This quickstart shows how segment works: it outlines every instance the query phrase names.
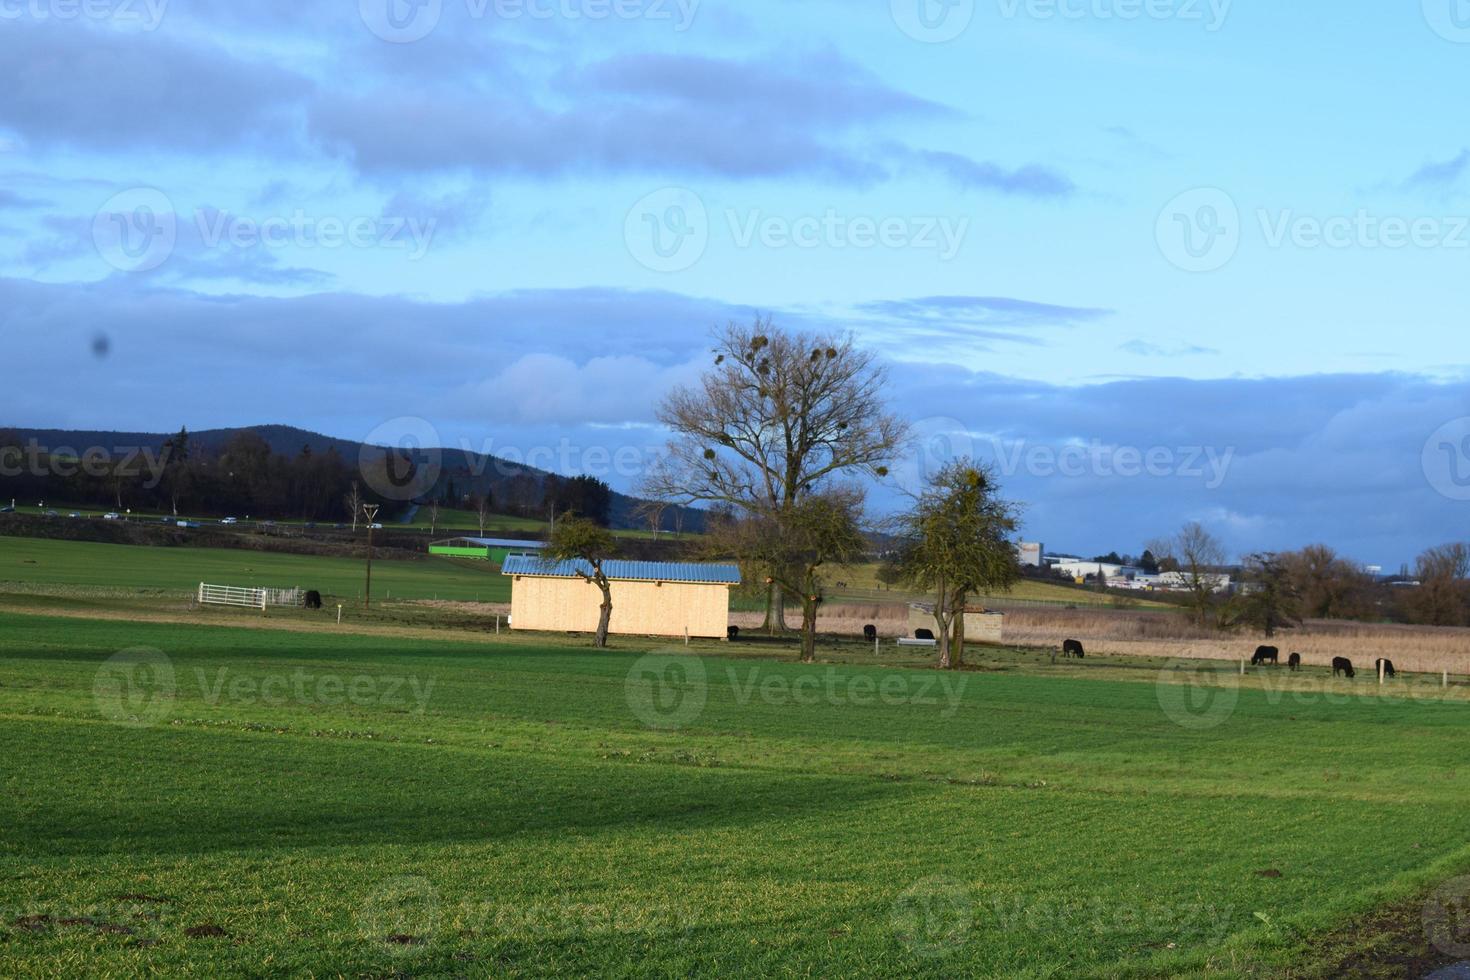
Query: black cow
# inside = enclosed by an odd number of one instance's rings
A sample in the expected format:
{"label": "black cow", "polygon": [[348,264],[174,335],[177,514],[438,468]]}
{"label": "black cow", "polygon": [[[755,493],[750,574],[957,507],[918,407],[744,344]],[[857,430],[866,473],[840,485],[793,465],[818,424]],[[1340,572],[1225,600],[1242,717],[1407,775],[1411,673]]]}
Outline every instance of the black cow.
{"label": "black cow", "polygon": [[305,593],[304,600],[304,605],[306,609],[321,609],[323,604],[320,591],[312,590]]}
{"label": "black cow", "polygon": [[1275,665],[1279,665],[1279,649],[1274,646],[1262,645],[1257,648],[1251,659],[1252,666],[1263,664],[1268,662]]}
{"label": "black cow", "polygon": [[1392,661],[1387,659],[1380,659],[1375,662],[1375,670],[1381,671],[1382,675],[1388,678],[1392,678],[1396,677],[1396,670]]}
{"label": "black cow", "polygon": [[1332,664],[1334,678],[1341,674],[1350,679],[1355,677],[1355,671],[1351,662],[1348,658],[1342,657],[1333,657]]}
{"label": "black cow", "polygon": [[1074,639],[1068,639],[1063,642],[1062,647],[1063,657],[1070,658],[1085,659],[1085,654],[1082,643]]}
{"label": "black cow", "polygon": [[740,629],[737,625],[729,625],[727,628],[727,639],[732,642],[738,641]]}
{"label": "black cow", "polygon": [[932,630],[923,628],[915,629],[915,638],[919,640],[935,640],[935,635]]}
{"label": "black cow", "polygon": [[1288,664],[1291,671],[1299,671],[1301,667],[1302,659],[1299,653],[1294,652],[1289,655]]}
{"label": "black cow", "polygon": [[877,637],[877,631],[876,626],[872,624],[868,624],[863,627],[863,634],[866,641],[871,642],[876,641]]}

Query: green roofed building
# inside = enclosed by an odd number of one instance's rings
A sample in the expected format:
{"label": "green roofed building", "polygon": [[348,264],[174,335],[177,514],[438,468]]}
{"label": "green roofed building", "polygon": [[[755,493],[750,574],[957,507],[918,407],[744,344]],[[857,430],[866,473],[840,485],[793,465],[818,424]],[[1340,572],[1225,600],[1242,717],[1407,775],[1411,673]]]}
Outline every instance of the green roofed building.
{"label": "green roofed building", "polygon": [[545,542],[524,540],[472,537],[458,537],[431,543],[428,551],[432,555],[490,561],[501,566],[508,555],[538,553],[547,547]]}

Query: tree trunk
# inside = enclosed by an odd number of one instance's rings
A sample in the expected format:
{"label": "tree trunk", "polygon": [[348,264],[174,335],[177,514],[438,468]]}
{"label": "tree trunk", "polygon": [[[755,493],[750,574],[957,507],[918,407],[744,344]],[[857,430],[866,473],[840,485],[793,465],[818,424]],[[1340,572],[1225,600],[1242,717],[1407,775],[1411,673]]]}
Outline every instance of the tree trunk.
{"label": "tree trunk", "polygon": [[597,649],[606,648],[612,610],[613,609],[609,582],[603,581],[598,583],[603,595],[603,601],[600,607],[600,615],[594,644]]}
{"label": "tree trunk", "polygon": [[965,609],[967,602],[967,596],[962,593],[957,596],[954,604],[952,668],[957,670],[964,665],[965,629]]}
{"label": "tree trunk", "polygon": [[933,610],[935,622],[935,637],[937,641],[939,658],[938,665],[940,669],[950,669],[952,665],[951,636],[952,620],[952,606],[953,600],[945,580],[941,579],[937,585]]}
{"label": "tree trunk", "polygon": [[802,598],[803,621],[802,626],[801,657],[802,663],[812,663],[815,658],[815,652],[817,617],[818,605],[810,593]]}
{"label": "tree trunk", "polygon": [[773,582],[768,588],[765,620],[762,627],[768,635],[775,636],[790,630],[785,617],[785,596],[784,591],[780,585]]}

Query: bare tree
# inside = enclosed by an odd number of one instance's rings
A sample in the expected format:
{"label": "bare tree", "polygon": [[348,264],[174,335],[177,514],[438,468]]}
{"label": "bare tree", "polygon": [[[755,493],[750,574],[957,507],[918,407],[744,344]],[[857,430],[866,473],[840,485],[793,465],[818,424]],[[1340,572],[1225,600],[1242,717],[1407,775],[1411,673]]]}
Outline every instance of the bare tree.
{"label": "bare tree", "polygon": [[1299,595],[1301,615],[1308,618],[1323,619],[1356,618],[1372,614],[1374,610],[1371,595],[1372,579],[1360,566],[1339,556],[1330,546],[1318,544],[1280,555],[1279,559],[1286,570],[1293,590]]}
{"label": "bare tree", "polygon": [[662,528],[664,515],[669,505],[665,500],[642,500],[635,506],[634,515],[648,522],[650,530],[656,539]]}
{"label": "bare tree", "polygon": [[344,497],[344,503],[352,517],[352,530],[356,532],[358,518],[364,502],[361,493],[360,486],[357,481],[352,481],[349,492]]}
{"label": "bare tree", "polygon": [[429,513],[431,524],[431,536],[435,535],[437,531],[437,521],[439,517],[440,507],[440,500],[436,497],[430,500],[429,509]]}
{"label": "bare tree", "polygon": [[[906,427],[886,410],[882,395],[886,376],[871,353],[856,348],[850,337],[791,333],[777,330],[768,319],[758,319],[748,326],[730,324],[715,335],[714,362],[696,386],[676,388],[659,407],[658,418],[674,433],[666,464],[648,475],[644,488],[647,496],[681,504],[730,505],[759,527],[795,531],[800,503],[809,496],[820,493],[830,480],[862,474],[881,476],[906,435]],[[784,629],[782,583],[801,578],[798,571],[771,568],[772,608],[766,627]],[[806,605],[805,588],[786,589]],[[803,622],[803,633],[814,633],[814,623]]]}
{"label": "bare tree", "polygon": [[1225,562],[1224,545],[1198,522],[1189,522],[1172,537],[1151,543],[1148,548],[1160,559],[1161,567],[1173,567],[1180,578],[1183,590],[1188,594],[1188,602],[1196,622],[1201,626],[1210,625],[1211,614],[1222,579],[1220,568]]}
{"label": "bare tree", "polygon": [[472,505],[477,518],[479,533],[482,538],[486,532],[486,526],[491,515],[491,502],[488,496],[477,492],[472,498]]}
{"label": "bare tree", "polygon": [[1416,577],[1420,584],[1405,597],[1405,606],[1412,620],[1425,625],[1446,626],[1464,626],[1470,619],[1470,583],[1466,582],[1470,574],[1470,547],[1463,543],[1453,543],[1428,549],[1416,559]]}
{"label": "bare tree", "polygon": [[998,498],[993,473],[965,458],[945,464],[920,494],[911,510],[898,519],[897,527],[906,540],[896,564],[906,580],[934,595],[940,669],[958,668],[963,665],[964,613],[971,595],[1010,587],[1020,575],[1015,552],[1008,537],[1017,527],[1015,506]]}

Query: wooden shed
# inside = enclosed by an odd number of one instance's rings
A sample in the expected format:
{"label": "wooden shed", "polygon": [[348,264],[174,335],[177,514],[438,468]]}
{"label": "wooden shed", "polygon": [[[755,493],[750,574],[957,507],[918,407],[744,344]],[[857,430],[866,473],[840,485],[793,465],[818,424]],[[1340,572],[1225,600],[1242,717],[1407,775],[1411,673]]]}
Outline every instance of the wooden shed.
{"label": "wooden shed", "polygon": [[[608,560],[603,566],[611,585],[613,608],[609,630],[612,634],[681,637],[724,638],[729,624],[729,590],[740,583],[739,567],[733,565]],[[599,588],[584,578],[592,569],[583,561],[552,562],[535,555],[513,555],[506,557],[501,570],[512,579],[511,625],[514,630],[595,632],[602,597]]]}

